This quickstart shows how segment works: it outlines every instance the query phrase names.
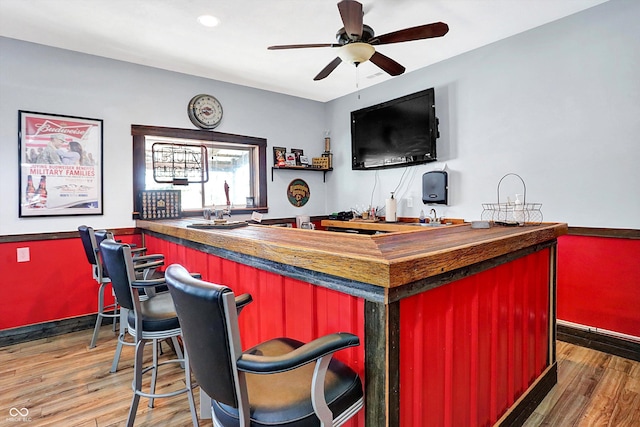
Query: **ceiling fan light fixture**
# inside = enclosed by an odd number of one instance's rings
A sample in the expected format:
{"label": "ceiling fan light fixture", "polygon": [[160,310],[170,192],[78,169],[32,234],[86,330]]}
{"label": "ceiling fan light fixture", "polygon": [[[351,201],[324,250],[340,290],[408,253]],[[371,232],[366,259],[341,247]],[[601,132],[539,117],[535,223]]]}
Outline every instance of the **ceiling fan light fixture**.
{"label": "ceiling fan light fixture", "polygon": [[361,42],[353,42],[340,47],[339,50],[338,55],[343,61],[355,64],[359,64],[365,62],[371,58],[375,52],[375,48],[371,45],[367,43]]}

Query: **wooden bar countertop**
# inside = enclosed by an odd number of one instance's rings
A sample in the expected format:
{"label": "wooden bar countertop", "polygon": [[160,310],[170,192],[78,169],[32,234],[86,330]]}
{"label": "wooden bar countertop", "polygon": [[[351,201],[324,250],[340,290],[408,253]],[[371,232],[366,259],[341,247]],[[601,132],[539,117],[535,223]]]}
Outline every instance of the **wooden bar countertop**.
{"label": "wooden bar countertop", "polygon": [[137,220],[137,228],[262,259],[386,288],[393,288],[487,260],[538,244],[553,240],[569,231],[566,223],[547,223],[517,227],[494,226],[488,229],[472,229],[470,224],[430,227],[404,226],[407,230],[377,235],[366,235],[249,224],[244,227],[229,229],[203,229],[187,228],[188,224],[204,222],[196,219],[178,219],[153,221]]}

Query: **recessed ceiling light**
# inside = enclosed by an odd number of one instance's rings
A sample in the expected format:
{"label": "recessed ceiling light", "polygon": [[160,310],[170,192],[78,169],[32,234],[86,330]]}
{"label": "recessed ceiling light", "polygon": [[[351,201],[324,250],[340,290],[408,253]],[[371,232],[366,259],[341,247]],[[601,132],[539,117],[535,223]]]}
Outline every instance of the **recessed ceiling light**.
{"label": "recessed ceiling light", "polygon": [[197,19],[200,24],[207,27],[214,27],[218,25],[220,21],[217,17],[210,15],[202,15],[197,18]]}

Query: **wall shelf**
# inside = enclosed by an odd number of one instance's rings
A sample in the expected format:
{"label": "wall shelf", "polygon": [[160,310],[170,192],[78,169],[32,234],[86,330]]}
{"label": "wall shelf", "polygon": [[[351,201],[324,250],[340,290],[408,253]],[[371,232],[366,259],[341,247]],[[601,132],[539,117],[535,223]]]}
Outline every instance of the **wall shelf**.
{"label": "wall shelf", "polygon": [[273,166],[272,169],[272,182],[274,178],[274,173],[273,175],[274,170],[285,170],[306,171],[319,172],[323,172],[323,182],[326,182],[326,172],[331,171],[334,169],[332,168],[316,168],[300,166],[287,166],[281,167],[277,166]]}

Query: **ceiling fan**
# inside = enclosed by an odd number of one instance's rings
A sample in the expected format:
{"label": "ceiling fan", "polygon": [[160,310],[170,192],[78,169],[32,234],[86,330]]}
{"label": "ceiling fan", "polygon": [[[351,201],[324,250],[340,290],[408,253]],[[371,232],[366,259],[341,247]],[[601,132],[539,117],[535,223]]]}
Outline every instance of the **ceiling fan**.
{"label": "ceiling fan", "polygon": [[439,22],[407,28],[375,37],[374,30],[370,26],[363,24],[363,5],[356,0],[342,0],[337,4],[344,26],[336,34],[337,43],[280,45],[268,46],[269,50],[327,47],[339,47],[338,56],[315,76],[314,80],[320,80],[326,77],[343,61],[350,62],[356,65],[369,60],[388,74],[394,76],[404,73],[405,67],[392,59],[376,51],[374,46],[379,45],[403,42],[444,36],[449,29],[447,24]]}

